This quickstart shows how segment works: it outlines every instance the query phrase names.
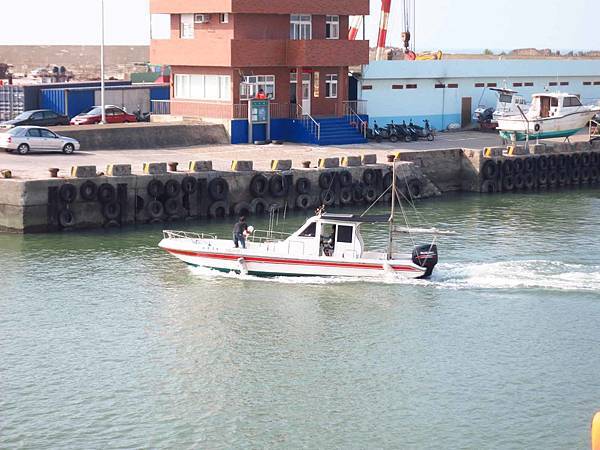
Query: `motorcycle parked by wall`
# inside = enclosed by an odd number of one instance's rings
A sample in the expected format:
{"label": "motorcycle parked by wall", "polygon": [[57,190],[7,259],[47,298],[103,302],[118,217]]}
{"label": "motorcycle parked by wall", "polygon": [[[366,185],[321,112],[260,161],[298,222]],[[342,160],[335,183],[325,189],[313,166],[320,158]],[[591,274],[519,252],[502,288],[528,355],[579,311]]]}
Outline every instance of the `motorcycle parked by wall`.
{"label": "motorcycle parked by wall", "polygon": [[426,118],[424,121],[424,127],[413,124],[412,119],[409,123],[408,128],[413,134],[417,138],[414,140],[422,139],[426,139],[430,142],[434,140],[434,135],[428,120]]}
{"label": "motorcycle parked by wall", "polygon": [[139,108],[133,113],[135,115],[138,122],[150,122],[150,118],[151,114],[149,112],[147,113],[143,113],[141,109],[141,108],[137,107]]}
{"label": "motorcycle parked by wall", "polygon": [[368,128],[367,131],[367,138],[374,140],[378,143],[380,143],[384,140],[389,140],[392,142],[397,142],[399,139],[398,135],[395,129],[392,124],[388,124],[385,128],[379,127],[376,120],[372,129]]}

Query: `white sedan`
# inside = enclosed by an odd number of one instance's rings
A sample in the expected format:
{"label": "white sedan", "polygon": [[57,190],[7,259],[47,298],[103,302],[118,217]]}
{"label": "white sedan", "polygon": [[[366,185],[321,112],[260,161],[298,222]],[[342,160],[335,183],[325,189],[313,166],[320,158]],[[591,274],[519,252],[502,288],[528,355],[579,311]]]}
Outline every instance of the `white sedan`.
{"label": "white sedan", "polygon": [[53,151],[51,150],[61,151],[66,154],[70,154],[79,149],[80,145],[78,141],[72,138],[59,135],[48,129],[34,126],[19,126],[0,134],[0,149],[4,149],[8,152],[16,151],[23,156],[32,150]]}

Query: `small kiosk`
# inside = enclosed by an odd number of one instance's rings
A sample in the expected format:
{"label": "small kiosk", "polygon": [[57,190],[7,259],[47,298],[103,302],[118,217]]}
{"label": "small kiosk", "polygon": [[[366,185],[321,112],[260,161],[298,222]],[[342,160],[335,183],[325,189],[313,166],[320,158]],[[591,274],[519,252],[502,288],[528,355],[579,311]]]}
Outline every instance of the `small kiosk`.
{"label": "small kiosk", "polygon": [[254,140],[253,125],[258,124],[264,124],[266,127],[266,141],[270,140],[270,99],[250,99],[248,102],[248,142],[253,144]]}

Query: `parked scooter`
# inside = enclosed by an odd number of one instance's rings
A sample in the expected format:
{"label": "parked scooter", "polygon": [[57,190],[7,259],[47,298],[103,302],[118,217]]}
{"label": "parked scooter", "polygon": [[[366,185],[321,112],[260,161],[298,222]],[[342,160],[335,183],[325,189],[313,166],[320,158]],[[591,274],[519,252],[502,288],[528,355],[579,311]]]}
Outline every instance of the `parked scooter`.
{"label": "parked scooter", "polygon": [[138,108],[133,114],[135,115],[138,122],[150,122],[150,113],[143,113],[140,107],[138,107]]}
{"label": "parked scooter", "polygon": [[367,129],[367,138],[375,140],[377,143],[381,143],[385,139],[389,140],[392,142],[397,142],[399,138],[393,124],[389,124],[384,128],[379,127],[376,121],[374,121],[374,125],[372,129]]}
{"label": "parked scooter", "polygon": [[408,128],[415,137],[416,135],[416,139],[426,139],[430,142],[434,140],[434,136],[428,120],[426,118],[424,121],[424,127],[421,127],[412,123],[412,119],[409,123]]}

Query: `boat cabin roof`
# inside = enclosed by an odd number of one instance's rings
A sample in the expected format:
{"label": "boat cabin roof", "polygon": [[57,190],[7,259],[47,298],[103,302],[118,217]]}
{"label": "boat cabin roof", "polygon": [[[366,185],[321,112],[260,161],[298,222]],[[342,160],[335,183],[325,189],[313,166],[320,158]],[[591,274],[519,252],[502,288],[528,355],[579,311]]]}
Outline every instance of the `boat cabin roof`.
{"label": "boat cabin roof", "polygon": [[364,223],[385,223],[389,222],[390,215],[368,215],[362,216],[350,214],[339,214],[325,213],[318,217],[326,221],[348,222],[361,224]]}
{"label": "boat cabin roof", "polygon": [[495,91],[502,93],[511,94],[516,94],[519,92],[510,89],[504,88],[489,88],[490,90]]}
{"label": "boat cabin roof", "polygon": [[546,92],[542,93],[533,94],[531,98],[542,97],[551,97],[556,98],[573,97],[577,97],[577,95],[563,92]]}

